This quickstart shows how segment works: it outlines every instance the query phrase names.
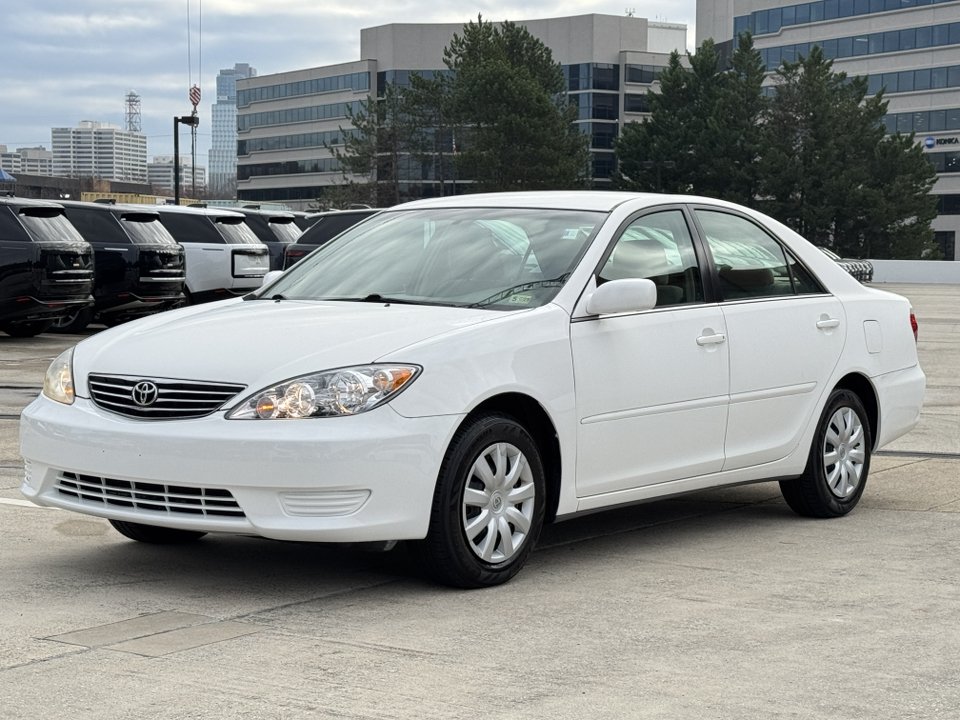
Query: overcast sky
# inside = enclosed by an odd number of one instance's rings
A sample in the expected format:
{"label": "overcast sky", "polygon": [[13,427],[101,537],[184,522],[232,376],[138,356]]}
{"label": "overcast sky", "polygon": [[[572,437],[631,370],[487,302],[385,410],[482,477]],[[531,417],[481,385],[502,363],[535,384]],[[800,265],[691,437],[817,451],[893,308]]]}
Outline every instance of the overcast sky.
{"label": "overcast sky", "polygon": [[[623,15],[628,7],[639,17],[688,25],[688,44],[692,43],[696,0],[650,0],[640,5],[631,0],[518,0],[442,3],[420,0],[348,2],[301,0],[0,0],[3,58],[0,64],[0,143],[11,149],[41,145],[51,149],[51,127],[74,127],[84,119],[124,125],[125,96],[131,89],[141,94],[142,129],[148,138],[148,157],[172,153],[172,117],[191,113],[187,93],[191,82],[200,86],[204,97],[199,105],[198,164],[205,165],[210,142],[210,105],[216,101],[215,81],[220,69],[247,62],[263,75],[360,59],[360,28],[392,23],[465,22],[482,13],[486,20],[520,20],[595,13]],[[188,128],[182,128],[181,151],[189,147]],[[191,41],[188,45],[188,9]]]}

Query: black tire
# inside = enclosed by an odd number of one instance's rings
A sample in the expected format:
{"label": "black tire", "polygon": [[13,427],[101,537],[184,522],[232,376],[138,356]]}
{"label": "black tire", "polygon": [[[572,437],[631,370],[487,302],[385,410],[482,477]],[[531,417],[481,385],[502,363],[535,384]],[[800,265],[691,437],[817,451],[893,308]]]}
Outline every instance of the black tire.
{"label": "black tire", "polygon": [[869,472],[873,438],[866,411],[858,396],[850,390],[836,388],[830,396],[817,427],[803,475],[798,479],[780,482],[781,492],[789,507],[802,516],[822,518],[838,517],[847,514],[857,505],[865,487]]}
{"label": "black tire", "polygon": [[120,533],[126,537],[139,542],[154,544],[182,544],[195,542],[208,533],[161,527],[123,521],[109,520],[110,524]]}
{"label": "black tire", "polygon": [[[412,553],[427,573],[438,582],[459,588],[482,588],[504,583],[518,573],[533,550],[543,524],[546,502],[546,481],[539,450],[529,433],[513,417],[498,413],[486,413],[467,420],[454,437],[442,463],[432,505],[428,534],[424,540],[410,544]],[[479,504],[465,501],[466,492],[472,492],[474,499],[484,496],[489,504],[481,508]],[[484,466],[489,477],[491,490],[479,474]],[[499,462],[505,480],[499,481],[496,466]],[[467,527],[477,528],[470,539]],[[509,486],[505,484],[514,476],[518,479]],[[527,463],[516,462],[521,456]]]}
{"label": "black tire", "polygon": [[49,330],[53,321],[49,320],[37,320],[17,323],[11,323],[0,326],[0,330],[12,337],[19,338],[28,338],[45,332]]}
{"label": "black tire", "polygon": [[116,327],[130,320],[131,319],[127,317],[119,318],[115,316],[109,316],[109,315],[105,317],[101,316],[99,320],[105,327],[110,328]]}
{"label": "black tire", "polygon": [[54,333],[65,334],[75,334],[83,331],[93,321],[93,311],[89,308],[84,308],[77,311],[53,320],[50,331]]}

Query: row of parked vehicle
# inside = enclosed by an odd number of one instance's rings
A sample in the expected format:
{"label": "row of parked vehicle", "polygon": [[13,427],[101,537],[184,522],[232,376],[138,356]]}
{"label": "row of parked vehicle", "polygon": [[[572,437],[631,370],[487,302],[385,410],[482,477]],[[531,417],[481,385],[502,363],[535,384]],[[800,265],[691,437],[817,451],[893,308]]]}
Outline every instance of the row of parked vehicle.
{"label": "row of parked vehicle", "polygon": [[239,296],[259,287],[267,271],[285,269],[352,225],[377,211],[368,208],[308,215],[252,209],[129,205],[67,201],[52,202],[0,195],[0,330],[15,337],[29,337],[46,331],[79,332],[95,321],[109,326],[183,305]]}

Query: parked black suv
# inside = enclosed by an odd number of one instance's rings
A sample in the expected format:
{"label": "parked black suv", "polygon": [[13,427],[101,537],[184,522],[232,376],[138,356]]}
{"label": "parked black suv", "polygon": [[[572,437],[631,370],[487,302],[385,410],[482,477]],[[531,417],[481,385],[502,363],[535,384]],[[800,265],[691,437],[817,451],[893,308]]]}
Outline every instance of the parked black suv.
{"label": "parked black suv", "polygon": [[287,246],[298,241],[303,232],[296,223],[296,216],[290,212],[245,208],[230,208],[231,211],[242,213],[246,219],[246,223],[251,229],[260,241],[270,249],[270,270],[284,270],[284,252]]}
{"label": "parked black suv", "polygon": [[283,269],[287,269],[311,252],[348,229],[359,223],[363,220],[378,212],[378,209],[367,209],[332,211],[319,214],[318,218],[300,237],[295,243],[286,246]]}
{"label": "parked black suv", "polygon": [[56,318],[87,307],[93,303],[94,260],[93,251],[67,219],[63,207],[57,203],[7,196],[0,196],[0,330],[14,337],[29,337],[47,330]]}
{"label": "parked black suv", "polygon": [[53,330],[57,332],[79,332],[95,320],[111,326],[121,322],[175,307],[184,302],[185,252],[162,224],[159,213],[149,206],[142,206],[62,201],[67,217],[84,239],[92,245],[95,255],[94,307],[79,309],[54,322]]}

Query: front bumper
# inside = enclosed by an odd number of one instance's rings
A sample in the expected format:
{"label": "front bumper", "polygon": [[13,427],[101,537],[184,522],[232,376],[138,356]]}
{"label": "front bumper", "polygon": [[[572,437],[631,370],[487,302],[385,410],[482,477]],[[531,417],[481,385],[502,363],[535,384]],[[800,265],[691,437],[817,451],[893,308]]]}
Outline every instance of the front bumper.
{"label": "front bumper", "polygon": [[[100,517],[180,529],[256,535],[280,540],[350,542],[418,539],[426,536],[434,489],[442,457],[461,416],[403,418],[388,405],[358,416],[307,420],[227,421],[221,412],[201,419],[172,421],[138,421],[105,412],[83,397],[69,407],[41,396],[23,411],[20,430],[21,450],[27,468],[21,492],[37,505],[58,507]],[[242,513],[222,512],[223,491],[229,491]],[[209,503],[196,497],[214,498]]]}

